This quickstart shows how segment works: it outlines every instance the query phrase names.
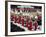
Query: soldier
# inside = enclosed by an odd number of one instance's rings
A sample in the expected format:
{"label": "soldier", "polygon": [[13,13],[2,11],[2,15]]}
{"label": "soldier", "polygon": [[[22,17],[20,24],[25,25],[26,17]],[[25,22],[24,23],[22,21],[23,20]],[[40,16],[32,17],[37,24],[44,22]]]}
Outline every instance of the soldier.
{"label": "soldier", "polygon": [[38,25],[37,21],[35,20],[33,24],[35,27],[35,31],[37,29]]}
{"label": "soldier", "polygon": [[15,24],[17,20],[17,16],[15,16],[15,22],[14,20]]}
{"label": "soldier", "polygon": [[15,17],[14,15],[11,15],[11,21],[14,21]]}
{"label": "soldier", "polygon": [[28,27],[29,30],[32,30],[33,26],[32,28],[32,20],[30,20]]}
{"label": "soldier", "polygon": [[42,25],[42,16],[40,14],[38,17],[38,22],[37,20],[38,24],[38,25]]}
{"label": "soldier", "polygon": [[22,16],[21,18],[22,26],[24,26],[24,17]]}
{"label": "soldier", "polygon": [[26,27],[28,27],[29,23],[28,22],[28,18],[26,21]]}
{"label": "soldier", "polygon": [[18,25],[21,21],[21,16],[19,16],[18,19]]}

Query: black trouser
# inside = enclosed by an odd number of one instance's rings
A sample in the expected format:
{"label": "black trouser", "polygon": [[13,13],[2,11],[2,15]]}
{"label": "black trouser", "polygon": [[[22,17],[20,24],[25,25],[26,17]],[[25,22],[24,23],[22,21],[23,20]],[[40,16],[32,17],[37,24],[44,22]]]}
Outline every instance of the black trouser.
{"label": "black trouser", "polygon": [[42,20],[37,21],[38,23],[38,25],[42,25]]}

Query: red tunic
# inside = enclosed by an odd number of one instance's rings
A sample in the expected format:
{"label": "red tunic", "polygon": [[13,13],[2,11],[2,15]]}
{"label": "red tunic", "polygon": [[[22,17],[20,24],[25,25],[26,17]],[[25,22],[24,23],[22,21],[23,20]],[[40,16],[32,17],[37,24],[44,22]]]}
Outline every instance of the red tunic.
{"label": "red tunic", "polygon": [[18,25],[21,21],[21,16],[19,16],[18,21]]}
{"label": "red tunic", "polygon": [[11,21],[14,21],[14,17],[15,18],[12,14],[11,16]]}
{"label": "red tunic", "polygon": [[41,20],[42,17],[40,16],[38,16],[38,20]]}
{"label": "red tunic", "polygon": [[32,21],[30,21],[28,28],[30,30],[32,30]]}
{"label": "red tunic", "polygon": [[34,23],[35,29],[36,30],[38,26],[38,23],[36,22]]}

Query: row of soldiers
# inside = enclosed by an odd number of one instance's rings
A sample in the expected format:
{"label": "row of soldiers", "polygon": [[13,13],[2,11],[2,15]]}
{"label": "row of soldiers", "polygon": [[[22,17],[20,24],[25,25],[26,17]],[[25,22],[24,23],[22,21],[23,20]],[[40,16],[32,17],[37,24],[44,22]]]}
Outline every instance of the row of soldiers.
{"label": "row of soldiers", "polygon": [[[39,18],[34,19],[28,16],[21,16],[15,15],[11,15],[11,21],[14,21],[14,23],[18,23],[18,25],[21,24],[23,24],[21,25],[28,28],[28,30],[32,30],[32,29],[36,30],[38,29],[36,28],[40,29],[40,27],[38,28],[38,26],[41,25],[41,20],[41,16],[36,16]],[[40,24],[39,24],[39,23],[40,23]]]}

